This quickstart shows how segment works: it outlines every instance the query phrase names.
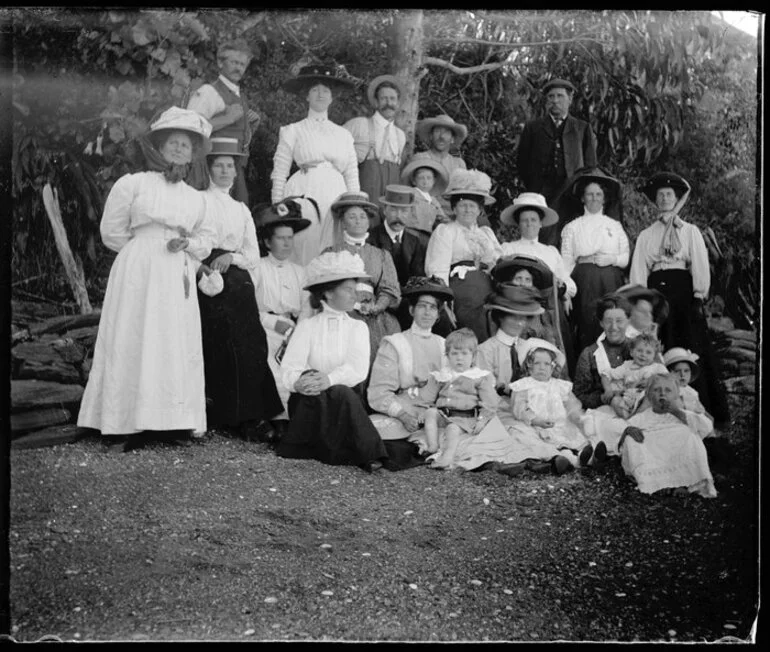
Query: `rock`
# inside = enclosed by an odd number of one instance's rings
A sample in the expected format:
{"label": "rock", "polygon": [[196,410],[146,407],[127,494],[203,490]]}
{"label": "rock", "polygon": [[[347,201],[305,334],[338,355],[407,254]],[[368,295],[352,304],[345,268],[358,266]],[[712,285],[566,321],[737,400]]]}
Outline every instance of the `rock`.
{"label": "rock", "polygon": [[756,377],[754,374],[729,378],[724,381],[725,388],[728,393],[749,394],[754,394],[756,390]]}
{"label": "rock", "polygon": [[12,440],[11,445],[11,449],[31,449],[57,445],[71,443],[85,436],[87,431],[74,424],[64,424],[50,427],[23,435]]}
{"label": "rock", "polygon": [[728,338],[734,339],[745,340],[756,343],[757,339],[757,335],[755,331],[750,330],[734,329],[735,330],[726,331],[725,334]]}
{"label": "rock", "polygon": [[64,408],[54,407],[48,407],[11,415],[10,421],[12,433],[21,433],[31,431],[39,430],[46,427],[66,423],[70,420],[71,416],[70,412]]}
{"label": "rock", "polygon": [[39,407],[60,407],[64,404],[71,403],[77,403],[82,399],[83,388],[79,385],[36,380],[11,380],[11,414]]}

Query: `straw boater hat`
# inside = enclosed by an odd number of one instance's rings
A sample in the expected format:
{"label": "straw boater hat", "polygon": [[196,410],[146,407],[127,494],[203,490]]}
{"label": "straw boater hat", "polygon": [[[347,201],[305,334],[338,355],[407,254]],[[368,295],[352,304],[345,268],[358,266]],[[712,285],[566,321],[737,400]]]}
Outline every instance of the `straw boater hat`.
{"label": "straw boater hat", "polygon": [[211,123],[196,112],[178,107],[172,106],[161,114],[149,127],[150,138],[157,147],[161,140],[172,132],[181,131],[189,133],[200,145],[197,156],[205,156],[209,152],[211,145],[209,138],[212,128]]}
{"label": "straw boater hat", "polygon": [[348,90],[354,87],[354,81],[341,77],[338,71],[330,66],[321,64],[315,64],[302,67],[296,77],[290,79],[284,82],[282,86],[285,91],[292,93],[301,93],[309,86],[320,83],[332,89],[332,91],[339,90]]}
{"label": "straw boater hat", "polygon": [[293,229],[294,233],[301,231],[310,226],[311,221],[302,217],[302,206],[291,198],[286,198],[280,202],[273,204],[262,204],[255,207],[253,213],[255,223],[257,230],[263,234],[266,227],[285,226],[289,226]]}
{"label": "straw boater hat", "polygon": [[386,186],[386,194],[378,199],[381,204],[402,207],[410,207],[414,205],[415,197],[415,192],[413,188],[409,186],[394,184]]}
{"label": "straw boater hat", "polygon": [[495,311],[522,316],[536,316],[544,313],[544,307],[539,303],[540,293],[532,287],[505,286],[500,286],[498,293],[493,294],[489,302],[484,304],[484,309],[489,312]]}
{"label": "straw boater hat", "polygon": [[547,206],[545,198],[542,194],[530,192],[524,192],[519,195],[510,206],[506,207],[500,214],[500,222],[507,225],[515,225],[518,221],[518,216],[521,211],[527,209],[536,211],[540,214],[542,227],[549,226],[558,222],[559,216],[557,212]]}
{"label": "straw boater hat", "polygon": [[545,96],[552,88],[563,88],[571,93],[575,93],[577,90],[573,84],[567,80],[559,78],[556,78],[546,82],[542,88],[542,92]]}
{"label": "straw boater hat", "polygon": [[467,137],[468,131],[466,126],[455,122],[453,118],[445,114],[421,120],[417,122],[415,130],[417,134],[426,145],[430,146],[431,142],[431,134],[434,127],[444,127],[449,129],[453,132],[455,140],[455,146],[459,146]]}
{"label": "straw boater hat", "polygon": [[325,252],[314,258],[306,265],[306,282],[303,289],[310,290],[314,287],[322,284],[350,279],[362,280],[371,278],[366,273],[363,260],[361,257],[346,250]]}
{"label": "straw boater hat", "polygon": [[587,185],[591,183],[597,183],[604,189],[607,196],[605,198],[605,204],[611,204],[621,196],[621,184],[619,180],[611,176],[602,169],[598,167],[585,167],[576,171],[572,178],[568,181],[566,192],[580,200]]}
{"label": "straw boater hat", "polygon": [[697,363],[699,356],[696,354],[686,349],[679,347],[674,347],[665,352],[663,356],[663,360],[666,367],[670,370],[673,365],[679,362],[686,362],[690,364],[692,375],[691,380],[694,380],[699,375],[700,369]]}
{"label": "straw boater hat", "polygon": [[490,194],[492,182],[489,176],[483,172],[473,169],[469,170],[459,169],[455,169],[450,176],[447,188],[441,196],[450,200],[452,196],[461,195],[465,195],[474,196],[482,199],[485,205],[489,205],[494,204],[496,200]]}
{"label": "straw boater hat", "polygon": [[434,296],[440,301],[452,301],[454,297],[453,291],[445,284],[443,280],[435,276],[429,277],[423,277],[413,276],[408,279],[407,283],[401,290],[402,297],[417,296],[426,294]]}
{"label": "straw boater hat", "polygon": [[656,323],[661,324],[665,321],[669,313],[669,304],[665,296],[660,291],[637,284],[627,284],[619,288],[614,292],[624,297],[633,305],[638,301],[642,299],[649,301],[651,303],[653,312],[653,318]]}
{"label": "straw boater hat", "polygon": [[396,87],[400,98],[404,96],[405,92],[403,84],[399,78],[393,75],[385,74],[374,78],[369,84],[367,88],[367,96],[370,104],[375,108],[377,108],[376,94],[379,86],[385,82],[389,83]]}
{"label": "straw boater hat", "polygon": [[368,193],[360,191],[342,193],[331,205],[331,210],[334,217],[340,219],[345,209],[351,206],[358,206],[364,209],[370,215],[376,215],[379,209],[375,204],[371,202]]}
{"label": "straw boater hat", "polygon": [[519,364],[523,366],[527,356],[532,350],[543,348],[548,350],[555,354],[556,358],[556,363],[563,368],[565,364],[565,355],[553,344],[540,338],[530,337],[520,342],[517,348],[517,353]]}
{"label": "straw boater hat", "polygon": [[677,174],[670,172],[662,172],[654,175],[647,180],[640,189],[643,194],[654,204],[656,200],[657,191],[662,187],[671,187],[675,192],[679,200],[690,190],[690,185],[684,178]]}
{"label": "straw boater hat", "polygon": [[449,176],[445,167],[440,163],[430,158],[413,158],[410,161],[403,169],[401,173],[401,181],[405,184],[411,184],[413,175],[419,168],[427,168],[433,171],[436,179],[432,193],[439,195],[445,191],[449,180]]}
{"label": "straw boater hat", "polygon": [[216,137],[210,139],[211,146],[211,150],[208,155],[212,157],[217,156],[248,157],[248,154],[241,151],[238,146],[238,139],[234,138]]}
{"label": "straw boater hat", "polygon": [[552,287],[554,282],[553,273],[544,262],[537,258],[521,254],[515,254],[510,256],[506,256],[499,259],[491,271],[492,278],[498,283],[510,283],[517,272],[521,269],[525,269],[530,272],[533,278],[533,286],[540,290]]}

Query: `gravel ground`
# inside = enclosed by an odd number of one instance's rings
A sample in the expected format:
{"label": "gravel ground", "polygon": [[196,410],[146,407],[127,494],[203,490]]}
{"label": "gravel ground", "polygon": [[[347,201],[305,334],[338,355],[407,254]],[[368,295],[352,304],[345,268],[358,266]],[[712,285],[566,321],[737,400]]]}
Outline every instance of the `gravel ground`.
{"label": "gravel ground", "polygon": [[530,474],[512,478],[488,471],[459,474],[420,467],[403,472],[366,474],[358,469],[276,457],[268,446],[215,436],[190,448],[161,443],[120,455],[106,454],[97,438],[50,448],[12,451],[10,544],[12,637],[25,642],[53,636],[66,641],[301,641],[750,641],[758,603],[758,439],[753,408],[745,401],[734,404],[735,424],[729,434],[738,451],[735,467],[717,481],[718,499],[642,496],[624,476],[618,464],[557,477]]}

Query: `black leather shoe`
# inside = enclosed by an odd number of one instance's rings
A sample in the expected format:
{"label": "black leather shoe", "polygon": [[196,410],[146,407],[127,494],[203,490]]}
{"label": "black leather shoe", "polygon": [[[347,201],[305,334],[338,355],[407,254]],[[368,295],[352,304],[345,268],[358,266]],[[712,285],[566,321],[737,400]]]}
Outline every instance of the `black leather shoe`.
{"label": "black leather shoe", "polygon": [[360,467],[366,472],[371,474],[383,468],[383,463],[379,460],[372,460],[360,465]]}

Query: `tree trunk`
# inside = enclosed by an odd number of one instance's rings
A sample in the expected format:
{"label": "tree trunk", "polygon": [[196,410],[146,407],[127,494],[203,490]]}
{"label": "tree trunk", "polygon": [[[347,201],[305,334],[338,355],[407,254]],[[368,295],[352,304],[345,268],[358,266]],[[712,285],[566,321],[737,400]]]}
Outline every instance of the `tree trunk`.
{"label": "tree trunk", "polygon": [[57,193],[52,188],[48,182],[42,192],[44,205],[53,230],[57,249],[62,260],[66,275],[81,313],[86,314],[93,312],[88,296],[82,267],[75,258],[69,245],[65,228],[62,220]]}
{"label": "tree trunk", "polygon": [[419,108],[419,90],[424,53],[423,10],[400,10],[396,12],[393,26],[392,53],[392,64],[393,74],[397,76],[403,81],[405,88],[405,95],[401,100],[401,107],[396,122],[406,132],[406,143],[404,151],[404,160],[408,160],[414,150],[415,127]]}

